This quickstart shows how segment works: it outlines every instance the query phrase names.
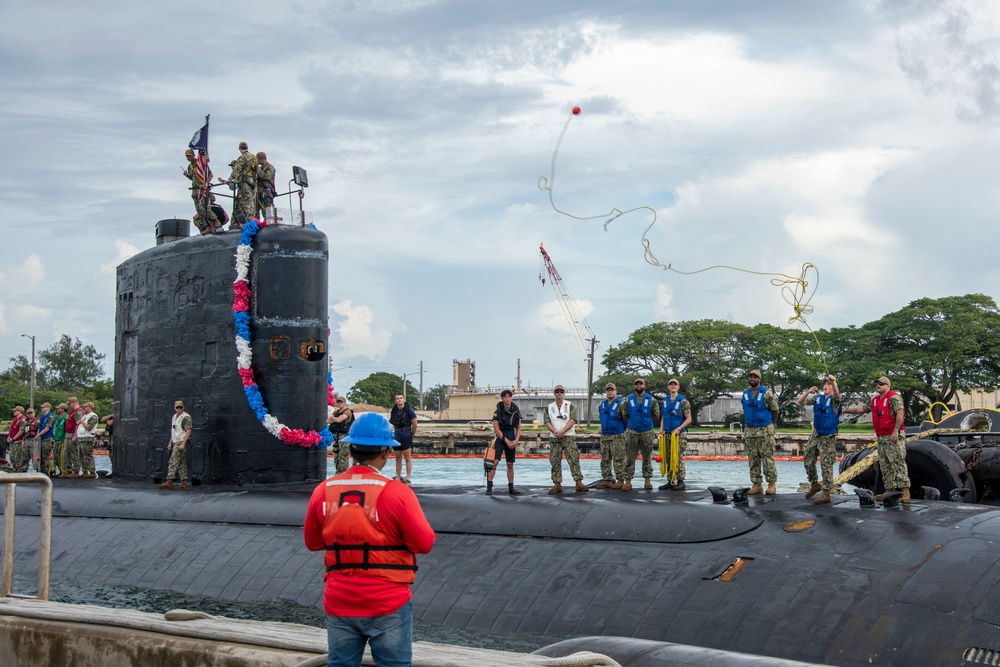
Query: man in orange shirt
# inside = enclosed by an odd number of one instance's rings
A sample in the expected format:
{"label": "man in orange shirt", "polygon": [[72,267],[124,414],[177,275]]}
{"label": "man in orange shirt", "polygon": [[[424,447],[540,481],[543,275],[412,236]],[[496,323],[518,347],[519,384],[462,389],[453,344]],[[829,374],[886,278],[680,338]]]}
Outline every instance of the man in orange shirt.
{"label": "man in orange shirt", "polygon": [[364,413],[356,418],[344,442],[350,444],[353,466],[318,485],[310,498],[304,522],[304,538],[307,549],[326,552],[326,582],[324,600],[329,650],[327,667],[360,667],[366,643],[370,644],[373,660],[380,666],[409,666],[412,661],[412,594],[410,586],[415,579],[416,554],[429,553],[436,537],[410,487],[380,474],[395,444],[393,430],[388,421],[379,413]]}

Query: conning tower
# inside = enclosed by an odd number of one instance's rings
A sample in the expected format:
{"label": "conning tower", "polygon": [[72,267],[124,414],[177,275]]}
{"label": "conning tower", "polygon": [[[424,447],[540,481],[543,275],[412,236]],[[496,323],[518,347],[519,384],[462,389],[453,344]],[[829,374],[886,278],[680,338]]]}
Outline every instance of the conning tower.
{"label": "conning tower", "polygon": [[[165,476],[169,454],[166,448],[174,400],[183,400],[194,424],[187,463],[194,484],[272,484],[323,479],[326,475],[326,448],[288,446],[265,429],[249,405],[238,370],[233,307],[236,251],[242,235],[237,231],[188,238],[189,221],[173,219],[157,223],[157,245],[123,262],[117,269],[115,372],[115,440],[112,453],[115,477],[156,482]],[[270,225],[260,229],[253,242],[248,281],[253,295],[250,308],[254,376],[269,413],[291,429],[322,430],[327,415],[328,273],[328,243],[325,234],[312,228],[290,225]]]}

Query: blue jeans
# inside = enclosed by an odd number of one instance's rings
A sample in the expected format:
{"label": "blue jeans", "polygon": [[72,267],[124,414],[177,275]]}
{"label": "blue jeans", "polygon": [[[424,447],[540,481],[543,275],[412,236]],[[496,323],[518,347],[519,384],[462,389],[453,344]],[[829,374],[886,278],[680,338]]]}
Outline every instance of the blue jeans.
{"label": "blue jeans", "polygon": [[366,640],[370,646],[374,662],[380,667],[409,667],[412,662],[412,602],[408,602],[402,607],[390,615],[373,617],[343,617],[326,614],[329,653],[327,661],[327,667],[359,667],[362,661]]}

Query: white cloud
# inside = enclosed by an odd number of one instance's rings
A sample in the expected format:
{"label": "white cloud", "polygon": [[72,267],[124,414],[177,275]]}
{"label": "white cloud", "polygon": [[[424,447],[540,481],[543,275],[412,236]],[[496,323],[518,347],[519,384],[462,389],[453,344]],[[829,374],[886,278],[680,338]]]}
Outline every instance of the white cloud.
{"label": "white cloud", "polygon": [[673,291],[671,287],[664,284],[660,283],[656,285],[653,303],[652,314],[655,321],[670,321],[675,320],[677,316],[675,311],[670,306],[673,299]]}
{"label": "white cloud", "polygon": [[119,265],[139,252],[139,248],[132,244],[121,240],[116,240],[115,244],[117,251],[116,255],[110,262],[99,265],[99,273],[115,275],[118,264]]}
{"label": "white cloud", "polygon": [[[546,302],[540,306],[538,314],[544,329],[568,335],[567,346],[572,341],[575,348],[578,331],[582,332],[582,337],[587,337],[586,331],[578,316],[586,317],[592,314],[595,309],[593,303],[588,300],[575,300],[576,308],[578,315],[571,317],[567,315],[559,301]],[[577,323],[576,325],[570,324],[571,320]]]}
{"label": "white cloud", "polygon": [[338,324],[337,329],[345,356],[360,356],[376,358],[386,353],[389,346],[392,334],[387,330],[372,330],[374,315],[369,307],[364,305],[354,306],[350,300],[344,300],[333,305],[333,311],[342,316],[343,320]]}
{"label": "white cloud", "polygon": [[32,293],[45,278],[46,274],[45,268],[39,255],[31,253],[20,264],[7,267],[4,271],[0,271],[0,285],[4,290],[5,294],[12,296],[21,297]]}

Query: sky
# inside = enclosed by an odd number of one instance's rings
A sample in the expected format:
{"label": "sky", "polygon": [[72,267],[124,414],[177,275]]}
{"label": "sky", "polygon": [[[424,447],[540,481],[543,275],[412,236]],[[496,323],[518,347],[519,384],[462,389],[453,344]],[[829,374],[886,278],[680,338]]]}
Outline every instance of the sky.
{"label": "sky", "polygon": [[[104,352],[109,376],[113,367],[116,265],[153,244],[158,219],[193,216],[182,151],[210,113],[210,153],[216,174],[225,174],[241,140],[269,155],[282,192],[296,164],[310,174],[304,206],[330,241],[331,364],[338,393],[376,370],[416,377],[423,361],[425,388],[452,382],[452,359],[476,361],[479,386],[511,386],[521,368],[521,385],[584,387],[587,365],[550,282],[540,283],[542,242],[604,351],[650,322],[710,318],[789,327],[793,311],[767,277],[720,268],[687,277],[646,263],[641,238],[657,212],[647,237],[656,258],[683,272],[720,264],[794,276],[810,261],[811,327],[862,325],[919,298],[981,293],[1000,298],[996,248],[1000,160],[1000,8],[978,0],[559,1],[411,0],[161,3],[8,0],[0,4],[0,127],[7,157],[0,163],[3,260],[0,264],[0,368],[31,349],[26,333],[43,349],[66,333]],[[556,145],[565,126],[552,181],[553,208],[538,179],[550,177]],[[605,223],[611,211],[647,207]]]}

